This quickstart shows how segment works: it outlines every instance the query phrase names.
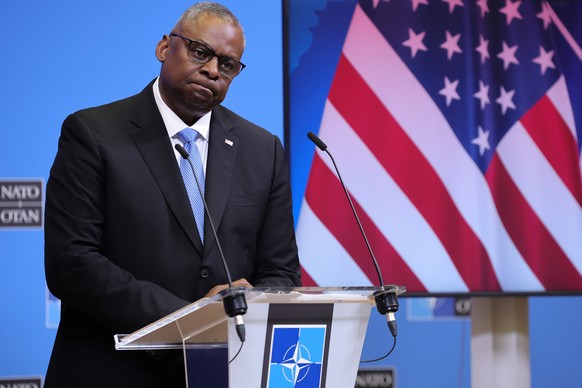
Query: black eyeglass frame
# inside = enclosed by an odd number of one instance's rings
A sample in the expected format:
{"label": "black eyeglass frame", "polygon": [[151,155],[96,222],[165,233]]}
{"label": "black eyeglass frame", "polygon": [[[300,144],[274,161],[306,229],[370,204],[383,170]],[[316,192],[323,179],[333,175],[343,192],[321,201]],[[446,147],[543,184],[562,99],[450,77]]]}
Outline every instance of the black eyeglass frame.
{"label": "black eyeglass frame", "polygon": [[[176,37],[180,38],[184,40],[188,43],[188,57],[197,63],[205,64],[211,61],[215,56],[218,60],[219,65],[224,59],[236,62],[236,63],[240,64],[240,70],[235,74],[226,74],[222,71],[220,65],[218,68],[220,73],[226,77],[233,78],[239,75],[246,66],[246,65],[239,61],[233,58],[227,56],[223,56],[217,55],[213,49],[207,45],[201,42],[194,40],[188,38],[175,33],[170,33],[168,37]],[[207,61],[202,61],[189,55],[191,52],[190,47],[192,44],[192,42],[205,48],[212,54]]]}

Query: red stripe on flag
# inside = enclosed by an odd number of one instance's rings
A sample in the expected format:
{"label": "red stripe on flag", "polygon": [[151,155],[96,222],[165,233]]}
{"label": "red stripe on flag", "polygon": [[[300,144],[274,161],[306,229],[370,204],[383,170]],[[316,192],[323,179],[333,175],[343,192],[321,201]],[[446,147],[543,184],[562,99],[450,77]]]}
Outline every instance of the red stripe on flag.
{"label": "red stripe on flag", "polygon": [[[311,169],[310,176],[305,195],[306,199],[314,213],[356,262],[372,283],[378,285],[378,277],[371,258],[338,178],[334,175],[316,153]],[[390,274],[390,278],[383,278],[389,284],[405,284],[409,291],[426,291],[425,287],[408,266],[354,198],[352,196],[352,201],[368,238],[383,274]]]}
{"label": "red stripe on flag", "polygon": [[494,200],[502,221],[516,246],[537,277],[546,289],[556,290],[577,289],[582,289],[582,278],[568,258],[522,195],[497,155],[495,153],[486,175]]}
{"label": "red stripe on flag", "polygon": [[578,202],[582,207],[582,188],[578,147],[575,139],[562,117],[548,97],[544,95],[520,120],[542,153]]}
{"label": "red stripe on flag", "polygon": [[469,289],[475,291],[501,289],[488,255],[483,245],[461,214],[438,176],[428,161],[346,58],[341,56],[335,77],[328,97],[343,117],[357,133],[378,160],[431,226],[443,245]]}
{"label": "red stripe on flag", "polygon": [[302,273],[301,278],[303,287],[315,287],[319,285],[315,282],[315,281],[309,274],[305,269],[303,266],[301,269]]}

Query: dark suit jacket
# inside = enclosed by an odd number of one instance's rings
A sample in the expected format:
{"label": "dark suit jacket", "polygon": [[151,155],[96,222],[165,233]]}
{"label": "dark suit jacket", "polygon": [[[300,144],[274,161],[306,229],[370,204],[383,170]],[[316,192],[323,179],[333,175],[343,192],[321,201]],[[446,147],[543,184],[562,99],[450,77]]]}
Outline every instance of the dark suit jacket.
{"label": "dark suit jacket", "polygon": [[[77,112],[64,121],[58,150],[47,185],[45,233],[45,264],[47,283],[52,293],[62,301],[61,320],[47,374],[46,387],[178,386],[183,383],[180,357],[153,357],[143,352],[118,352],[114,351],[113,334],[130,333],[202,297],[215,285],[227,283],[215,239],[206,220],[205,244],[202,248],[174,152],[162,119],[154,100],[151,83],[138,95],[106,105]],[[205,195],[233,280],[245,277],[255,286],[300,286],[300,272],[295,241],[289,180],[283,149],[277,137],[219,105],[213,110],[210,132]]]}

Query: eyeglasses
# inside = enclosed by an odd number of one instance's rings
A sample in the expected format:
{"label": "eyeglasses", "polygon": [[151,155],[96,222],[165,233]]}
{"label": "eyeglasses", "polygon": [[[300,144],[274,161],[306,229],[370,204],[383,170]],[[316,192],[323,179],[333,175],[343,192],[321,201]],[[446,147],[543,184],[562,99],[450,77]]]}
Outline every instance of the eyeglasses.
{"label": "eyeglasses", "polygon": [[217,55],[213,49],[202,43],[171,32],[170,37],[177,37],[183,39],[189,44],[188,49],[188,55],[193,61],[202,64],[206,64],[215,57],[218,59],[218,68],[220,73],[226,77],[233,78],[237,76],[246,66],[241,62],[230,57]]}

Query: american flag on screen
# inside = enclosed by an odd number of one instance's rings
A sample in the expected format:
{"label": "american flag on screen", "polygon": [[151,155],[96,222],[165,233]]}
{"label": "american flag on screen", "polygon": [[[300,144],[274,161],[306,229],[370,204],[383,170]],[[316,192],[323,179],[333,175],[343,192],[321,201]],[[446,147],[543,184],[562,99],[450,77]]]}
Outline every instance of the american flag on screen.
{"label": "american flag on screen", "polygon": [[[327,100],[318,134],[335,158],[381,268],[386,283],[406,286],[408,291],[443,292],[582,290],[582,195],[580,149],[571,102],[555,48],[556,36],[567,41],[578,60],[582,60],[581,49],[548,2],[505,0],[361,0],[354,11]],[[306,285],[378,285],[377,275],[328,154],[315,152],[296,230]]]}

